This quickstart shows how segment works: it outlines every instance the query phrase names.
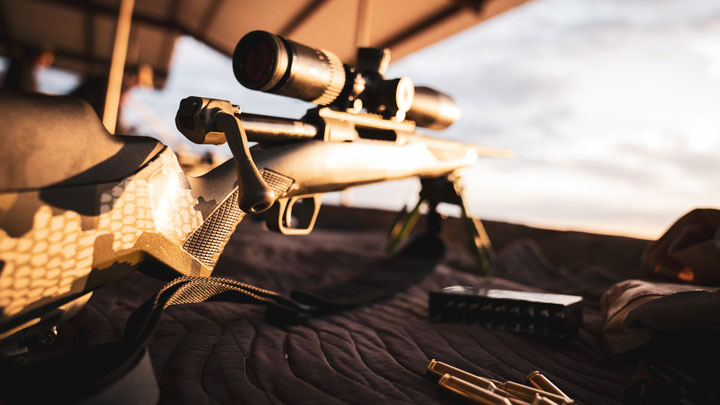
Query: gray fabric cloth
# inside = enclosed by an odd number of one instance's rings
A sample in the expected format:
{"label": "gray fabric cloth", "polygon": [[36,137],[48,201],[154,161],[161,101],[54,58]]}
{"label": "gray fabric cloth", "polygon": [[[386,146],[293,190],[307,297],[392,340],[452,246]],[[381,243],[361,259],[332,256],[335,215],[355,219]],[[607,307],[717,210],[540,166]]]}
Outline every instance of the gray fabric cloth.
{"label": "gray fabric cloth", "polygon": [[712,209],[695,209],[682,216],[657,240],[648,244],[642,256],[642,263],[647,275],[653,277],[676,281],[683,281],[696,284],[720,283],[720,210]]}
{"label": "gray fabric cloth", "polygon": [[626,280],[614,285],[602,296],[601,303],[605,324],[603,331],[604,342],[608,351],[615,354],[627,352],[638,348],[649,341],[653,336],[653,330],[665,330],[715,327],[720,327],[720,305],[712,307],[716,304],[720,304],[720,294],[708,294],[717,290],[717,288],[685,284],[661,283],[638,280]]}

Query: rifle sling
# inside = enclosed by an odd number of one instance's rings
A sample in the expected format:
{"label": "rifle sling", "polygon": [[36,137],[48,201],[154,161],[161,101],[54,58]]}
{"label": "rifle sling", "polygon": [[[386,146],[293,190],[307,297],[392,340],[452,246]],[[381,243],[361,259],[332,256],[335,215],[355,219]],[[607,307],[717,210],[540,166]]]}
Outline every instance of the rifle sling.
{"label": "rifle sling", "polygon": [[[34,362],[27,365],[18,365],[5,360],[0,363],[0,369],[5,385],[0,393],[0,403],[35,403],[62,398],[61,402],[90,404],[103,403],[156,403],[159,398],[159,391],[147,350],[147,345],[157,329],[162,314],[168,306],[212,300],[267,305],[266,318],[273,323],[293,323],[310,316],[346,309],[385,298],[405,289],[430,273],[442,257],[444,250],[442,242],[435,236],[423,235],[412,242],[399,254],[381,264],[376,268],[349,281],[313,292],[294,291],[290,300],[275,292],[233,280],[213,277],[180,277],[169,282],[157,293],[134,311],[128,318],[123,336],[120,340]],[[36,389],[41,381],[43,389]]]}
{"label": "rifle sling", "polygon": [[347,281],[314,291],[292,291],[291,296],[294,303],[299,304],[295,309],[272,302],[268,307],[266,313],[266,321],[275,324],[295,323],[313,315],[322,315],[351,308],[387,298],[406,289],[421,280],[432,272],[444,255],[445,247],[443,243],[437,236],[430,234],[423,234],[414,239],[401,251],[396,255],[381,263],[373,269]]}
{"label": "rifle sling", "polygon": [[[228,279],[199,277],[180,277],[169,282],[156,294],[135,310],[128,319],[123,336],[120,340],[34,362],[27,365],[17,365],[3,359],[0,368],[4,379],[0,397],[1,403],[38,403],[50,400],[56,402],[59,397],[62,403],[98,404],[103,403],[156,403],[159,398],[159,392],[147,351],[147,344],[157,329],[161,315],[167,307],[180,304],[201,302],[211,299],[244,303],[266,304],[275,301],[292,309],[296,305],[273,291],[258,288],[251,285]],[[37,389],[39,382],[43,389]]]}

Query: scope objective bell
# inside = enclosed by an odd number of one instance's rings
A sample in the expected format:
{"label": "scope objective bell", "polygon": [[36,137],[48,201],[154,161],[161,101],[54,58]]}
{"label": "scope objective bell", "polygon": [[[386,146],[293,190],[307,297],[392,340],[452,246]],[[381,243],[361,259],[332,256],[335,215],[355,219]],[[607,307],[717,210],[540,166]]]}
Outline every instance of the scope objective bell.
{"label": "scope objective bell", "polygon": [[345,84],[345,71],[342,63],[338,57],[329,51],[311,48],[265,31],[252,31],[244,36],[236,46],[232,60],[235,77],[244,86],[251,89],[300,99],[320,105],[328,105],[336,99]]}

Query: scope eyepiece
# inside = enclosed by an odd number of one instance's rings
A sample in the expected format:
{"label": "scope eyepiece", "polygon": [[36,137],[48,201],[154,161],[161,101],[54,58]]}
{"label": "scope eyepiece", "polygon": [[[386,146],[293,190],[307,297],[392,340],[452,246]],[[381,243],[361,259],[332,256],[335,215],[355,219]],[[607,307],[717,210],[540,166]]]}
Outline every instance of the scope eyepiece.
{"label": "scope eyepiece", "polygon": [[265,31],[254,31],[245,35],[236,46],[233,56],[233,69],[236,79],[247,88],[296,98],[320,105],[328,105],[336,99],[345,85],[345,73],[343,65],[339,58],[330,52],[311,48]]}

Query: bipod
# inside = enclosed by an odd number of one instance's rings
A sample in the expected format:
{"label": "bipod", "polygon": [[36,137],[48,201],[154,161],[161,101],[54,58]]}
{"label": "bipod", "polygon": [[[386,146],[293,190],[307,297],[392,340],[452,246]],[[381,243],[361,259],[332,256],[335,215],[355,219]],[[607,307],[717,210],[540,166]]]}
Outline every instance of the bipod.
{"label": "bipod", "polygon": [[442,217],[437,211],[438,203],[447,203],[459,206],[461,210],[461,219],[468,237],[468,247],[475,258],[478,266],[479,273],[486,276],[490,274],[490,266],[495,257],[491,242],[481,221],[472,217],[463,199],[464,189],[458,176],[452,175],[446,177],[428,178],[421,179],[421,189],[418,202],[412,210],[408,213],[407,206],[399,212],[391,229],[387,249],[388,253],[394,253],[402,242],[410,235],[420,216],[423,205],[428,207],[426,234],[439,235],[441,231]]}

